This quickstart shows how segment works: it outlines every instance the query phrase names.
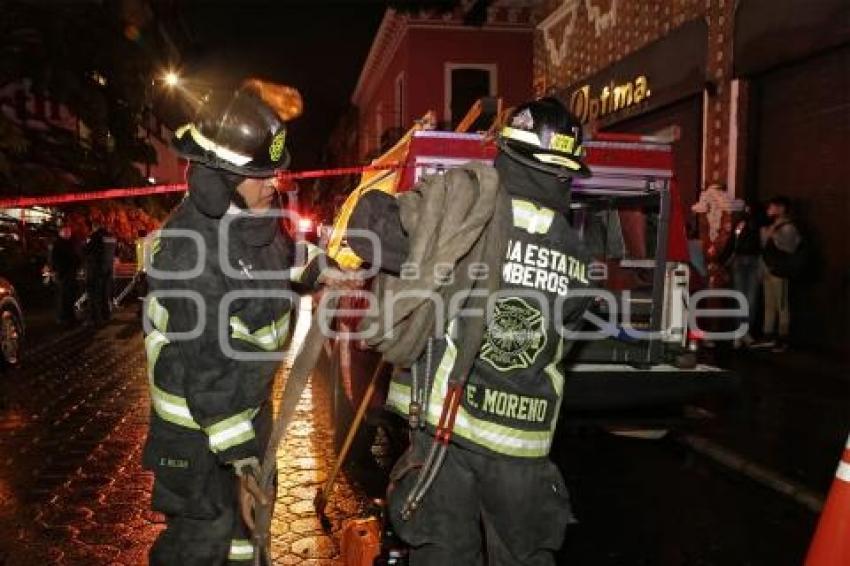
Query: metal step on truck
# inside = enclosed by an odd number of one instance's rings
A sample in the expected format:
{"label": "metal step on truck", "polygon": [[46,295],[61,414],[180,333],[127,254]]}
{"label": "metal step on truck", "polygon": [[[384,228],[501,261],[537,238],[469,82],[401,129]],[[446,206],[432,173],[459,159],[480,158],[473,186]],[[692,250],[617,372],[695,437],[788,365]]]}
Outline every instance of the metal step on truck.
{"label": "metal step on truck", "polygon": [[[591,312],[604,322],[605,338],[578,341],[568,362],[562,417],[582,419],[604,414],[630,427],[658,426],[654,409],[677,410],[704,396],[731,391],[736,383],[732,374],[702,362],[699,347],[701,331],[692,327],[689,304],[691,281],[684,212],[678,193],[671,145],[653,137],[599,133],[585,143],[591,178],[573,180],[570,220],[595,257],[593,276],[598,287],[606,291],[604,300],[596,300]],[[344,268],[359,268],[360,260],[345,244],[344,233],[350,213],[363,192],[378,190],[393,194],[409,190],[425,175],[436,174],[470,161],[492,162],[497,148],[487,134],[430,130],[426,116],[391,149],[372,163],[378,168],[396,164],[392,169],[368,171],[344,203],[326,243],[329,252]],[[345,336],[344,331],[357,329],[357,314],[337,318],[335,326],[344,333],[327,343],[321,367],[334,387],[334,411],[339,432],[344,432],[363,396],[380,357]],[[383,405],[390,371],[388,367],[371,401],[366,423],[384,422]],[[354,291],[342,299],[339,308],[354,312],[367,308],[366,294]],[[641,415],[636,422],[624,415]]]}

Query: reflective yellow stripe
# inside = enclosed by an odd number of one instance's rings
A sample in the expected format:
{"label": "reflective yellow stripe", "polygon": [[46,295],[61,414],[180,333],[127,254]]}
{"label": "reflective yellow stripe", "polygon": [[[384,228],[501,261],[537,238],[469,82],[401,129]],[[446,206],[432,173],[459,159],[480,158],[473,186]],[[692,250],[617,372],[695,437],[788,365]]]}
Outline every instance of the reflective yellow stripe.
{"label": "reflective yellow stripe", "polygon": [[402,414],[407,414],[409,409],[409,404],[411,400],[411,387],[407,385],[395,381],[391,381],[388,392],[386,404],[390,407],[398,411]]}
{"label": "reflective yellow stripe", "polygon": [[257,347],[267,351],[273,351],[282,348],[288,335],[290,313],[286,312],[281,318],[276,321],[253,332],[251,332],[249,328],[242,320],[235,316],[230,317],[231,335],[232,337],[249,343]]}
{"label": "reflective yellow stripe", "polygon": [[157,230],[148,236],[149,242],[149,247],[147,261],[148,265],[152,264],[154,256],[161,250],[162,245],[161,236],[161,230]]}
{"label": "reflective yellow stripe", "polygon": [[199,430],[200,426],[193,420],[186,401],[184,398],[168,393],[157,387],[154,383],[150,383],[151,398],[154,409],[159,417],[168,422],[187,428],[195,430]]}
{"label": "reflective yellow stripe", "polygon": [[[167,422],[195,430],[201,429],[200,425],[194,420],[185,398],[168,392],[157,386],[155,382],[155,366],[163,347],[170,343],[164,333],[168,323],[168,311],[153,298],[149,301],[148,314],[156,328],[145,339],[145,348],[148,365],[148,377],[152,406],[157,415]],[[254,438],[255,434],[251,421],[258,411],[254,409],[250,409],[213,424],[203,430],[209,437],[210,448],[215,452],[220,452]],[[281,320],[270,326],[277,330],[282,325]],[[285,318],[288,324],[288,313]]]}
{"label": "reflective yellow stripe", "polygon": [[253,560],[254,548],[250,540],[244,539],[232,539],[228,559],[229,561],[246,561]]}
{"label": "reflective yellow stripe", "polygon": [[154,297],[148,303],[147,313],[155,328],[144,340],[148,369],[149,388],[153,409],[159,417],[168,422],[191,429],[200,429],[199,425],[193,420],[185,399],[179,396],[167,392],[158,387],[155,382],[155,368],[162,349],[170,342],[165,335],[168,323],[169,313]]}
{"label": "reflective yellow stripe", "polygon": [[544,371],[550,379],[557,396],[557,400],[552,420],[550,424],[550,430],[553,437],[557,424],[563,398],[563,393],[565,381],[565,377],[558,367],[564,357],[564,342],[561,338],[558,342],[556,353],[552,362],[545,367]]}
{"label": "reflective yellow stripe", "polygon": [[510,127],[504,127],[501,131],[501,136],[518,141],[536,146],[543,149],[541,141],[537,134],[531,132]]}
{"label": "reflective yellow stripe", "polygon": [[159,417],[168,422],[191,429],[200,429],[199,425],[193,420],[185,398],[164,391],[155,384],[154,369],[162,348],[170,342],[160,330],[153,330],[145,339],[145,347],[148,364],[148,373],[149,387],[153,409]]}
{"label": "reflective yellow stripe", "polygon": [[[454,433],[470,441],[499,453],[521,457],[542,457],[548,454],[551,443],[552,431],[526,431],[479,419],[469,414],[461,404],[459,408],[455,423]],[[438,422],[442,411],[442,404],[447,392],[448,378],[455,362],[457,350],[452,340],[447,336],[447,347],[436,374],[428,414],[428,421],[435,426]]]}
{"label": "reflective yellow stripe", "polygon": [[136,272],[140,272],[144,271],[145,267],[145,258],[147,245],[146,244],[146,240],[143,238],[138,238],[135,242]]}
{"label": "reflective yellow stripe", "polygon": [[152,297],[148,302],[147,315],[156,329],[164,334],[166,331],[169,319],[169,314],[166,308],[161,305],[156,297]]}
{"label": "reflective yellow stripe", "polygon": [[555,355],[553,359],[544,369],[545,374],[549,377],[556,394],[559,398],[562,397],[565,378],[558,367],[564,355],[564,340],[558,340],[558,342]]}
{"label": "reflective yellow stripe", "polygon": [[546,208],[539,208],[535,205],[527,201],[515,199],[513,201],[513,216],[514,226],[521,228],[532,234],[544,234],[548,232],[554,219],[554,211]]}
{"label": "reflective yellow stripe", "polygon": [[251,157],[239,153],[217,144],[213,141],[206,137],[192,124],[188,124],[176,130],[175,135],[179,140],[188,132],[194,142],[204,149],[211,152],[217,156],[234,165],[241,166],[251,161]]}
{"label": "reflective yellow stripe", "polygon": [[146,336],[144,341],[147,360],[148,362],[148,376],[152,381],[154,374],[155,365],[161,350],[163,346],[170,343],[163,333],[157,330],[153,330],[148,336]]}
{"label": "reflective yellow stripe", "polygon": [[[557,412],[553,416],[550,430],[530,431],[514,428],[477,418],[467,412],[461,404],[455,422],[454,434],[495,452],[518,457],[543,457],[549,454],[557,416]],[[435,427],[439,421],[447,389],[448,379],[455,362],[457,352],[455,344],[447,337],[447,346],[436,372],[427,414],[427,422]],[[409,385],[393,381],[390,385],[387,402],[390,407],[406,415],[410,401],[411,389]],[[555,365],[551,363],[547,370]]]}
{"label": "reflective yellow stripe", "polygon": [[257,411],[256,409],[249,409],[240,413],[218,422],[204,429],[209,437],[209,443],[212,451],[218,453],[248,441],[255,437],[253,426],[251,422]]}
{"label": "reflective yellow stripe", "polygon": [[303,242],[307,247],[307,257],[303,266],[292,268],[289,271],[290,280],[301,283],[307,268],[314,259],[322,253],[322,249],[308,242]]}

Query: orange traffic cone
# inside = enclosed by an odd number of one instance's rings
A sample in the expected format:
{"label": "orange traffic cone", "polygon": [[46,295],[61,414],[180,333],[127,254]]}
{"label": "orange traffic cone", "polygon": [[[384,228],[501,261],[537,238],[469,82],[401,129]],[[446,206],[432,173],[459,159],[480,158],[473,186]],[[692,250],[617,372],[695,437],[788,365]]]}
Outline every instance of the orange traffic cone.
{"label": "orange traffic cone", "polygon": [[847,443],[816,530],[806,559],[805,566],[850,566],[850,436]]}

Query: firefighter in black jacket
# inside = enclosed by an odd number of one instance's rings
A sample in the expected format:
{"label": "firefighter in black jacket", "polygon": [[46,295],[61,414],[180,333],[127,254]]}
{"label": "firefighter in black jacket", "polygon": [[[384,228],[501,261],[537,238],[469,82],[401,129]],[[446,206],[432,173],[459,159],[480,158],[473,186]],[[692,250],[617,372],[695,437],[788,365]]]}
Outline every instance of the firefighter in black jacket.
{"label": "firefighter in black jacket", "polygon": [[149,435],[144,451],[144,466],[155,473],[152,507],[167,516],[167,526],[149,552],[151,565],[207,565],[251,563],[253,556],[252,544],[240,513],[239,499],[249,497],[244,487],[253,480],[271,428],[270,390],[289,328],[289,317],[295,301],[290,291],[290,282],[312,287],[320,277],[316,248],[295,244],[281,229],[273,175],[290,161],[284,146],[286,128],[274,96],[276,87],[266,84],[246,86],[232,95],[208,99],[194,122],[176,131],[174,145],[178,153],[189,159],[188,194],[152,241],[148,278],[150,289],[146,302],[146,347],[152,407]]}
{"label": "firefighter in black jacket", "polygon": [[[581,125],[558,101],[547,97],[517,107],[496,139],[500,150],[493,165],[512,200],[513,224],[501,272],[502,298],[498,298],[481,347],[465,386],[446,455],[432,485],[416,508],[405,507],[429,448],[444,406],[448,380],[459,351],[451,329],[408,371],[395,372],[388,394],[388,407],[407,419],[415,390],[426,379],[421,429],[413,430],[413,448],[396,466],[389,496],[390,515],[396,533],[411,546],[412,565],[421,566],[481,564],[485,540],[490,565],[554,565],[554,552],[561,546],[567,525],[574,520],[562,475],[548,457],[558,417],[565,380],[564,361],[572,341],[558,329],[577,329],[590,300],[579,291],[590,286],[589,254],[568,221],[571,179],[591,173],[583,161]],[[407,237],[398,217],[398,204],[386,193],[375,191],[366,194],[352,213],[350,228],[375,230],[382,245],[381,267],[398,273],[407,254]],[[348,242],[365,261],[375,260],[367,244],[353,237]],[[411,380],[412,372],[418,372],[419,380]]]}

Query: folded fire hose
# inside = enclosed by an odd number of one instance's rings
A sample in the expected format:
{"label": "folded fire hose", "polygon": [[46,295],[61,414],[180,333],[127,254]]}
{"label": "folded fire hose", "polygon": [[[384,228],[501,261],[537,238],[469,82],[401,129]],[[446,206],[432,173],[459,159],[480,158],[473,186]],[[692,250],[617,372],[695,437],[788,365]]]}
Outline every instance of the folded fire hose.
{"label": "folded fire hose", "polygon": [[[442,411],[426,461],[412,464],[403,470],[394,470],[394,476],[418,471],[418,477],[404,504],[402,516],[406,521],[417,508],[435,479],[445,457],[465,383],[484,338],[488,297],[500,287],[500,271],[511,223],[510,198],[500,184],[495,169],[480,164],[470,163],[441,175],[426,177],[415,189],[398,197],[402,223],[410,238],[410,248],[406,262],[418,265],[420,277],[403,278],[381,273],[373,283],[378,309],[362,318],[361,328],[371,324],[377,331],[367,344],[382,354],[383,362],[409,369],[428,347],[434,335],[445,330],[435,328],[438,320],[457,322],[458,357],[450,375]],[[274,503],[272,493],[276,468],[276,453],[290,423],[302,393],[323,349],[322,320],[336,305],[336,300],[329,300],[316,313],[289,375],[257,480],[259,491],[254,508],[253,523],[254,564],[260,566],[263,555],[270,564],[270,530]],[[416,399],[411,399],[410,418],[412,428],[424,427],[426,419],[419,418],[423,408]],[[393,302],[392,312],[384,313],[384,296],[403,293],[404,300]],[[443,295],[445,311],[437,314],[432,293]],[[470,266],[487,265],[484,277],[472,277]],[[452,266],[450,275],[437,268],[446,265]],[[460,293],[464,301],[450,300]]]}
{"label": "folded fire hose", "polygon": [[[384,360],[401,368],[411,368],[414,383],[409,410],[409,425],[412,430],[428,427],[428,397],[430,393],[430,354],[426,358],[426,373],[422,388],[416,374],[415,363],[430,346],[434,337],[446,331],[436,325],[451,322],[458,355],[449,376],[440,417],[434,428],[434,437],[425,462],[412,461],[413,447],[400,460],[391,474],[391,489],[398,480],[411,472],[418,475],[399,512],[402,520],[409,520],[434,482],[445,458],[465,385],[484,338],[489,299],[501,286],[501,267],[512,222],[511,200],[501,184],[494,168],[478,163],[470,163],[439,175],[427,177],[412,190],[397,197],[402,226],[411,240],[406,262],[417,267],[418,277],[399,277],[386,273],[379,274],[374,284],[378,308],[362,317],[361,329],[371,326],[378,329],[373,338],[367,340],[368,345],[382,353]],[[442,312],[438,313],[433,297],[435,293],[441,297]],[[392,303],[393,311],[386,313],[382,308],[387,303]]]}
{"label": "folded fire hose", "polygon": [[265,452],[257,481],[260,493],[256,494],[253,518],[246,517],[243,508],[243,517],[249,525],[253,522],[252,537],[254,548],[254,566],[262,564],[262,557],[266,556],[266,564],[271,564],[270,533],[274,502],[273,494],[276,470],[276,455],[280,444],[295,413],[296,409],[310,376],[316,365],[324,345],[323,326],[321,318],[334,308],[336,300],[332,297],[326,303],[324,308],[318,309],[305,338],[302,347],[294,361],[284,388],[278,413],[275,418],[269,442]]}

